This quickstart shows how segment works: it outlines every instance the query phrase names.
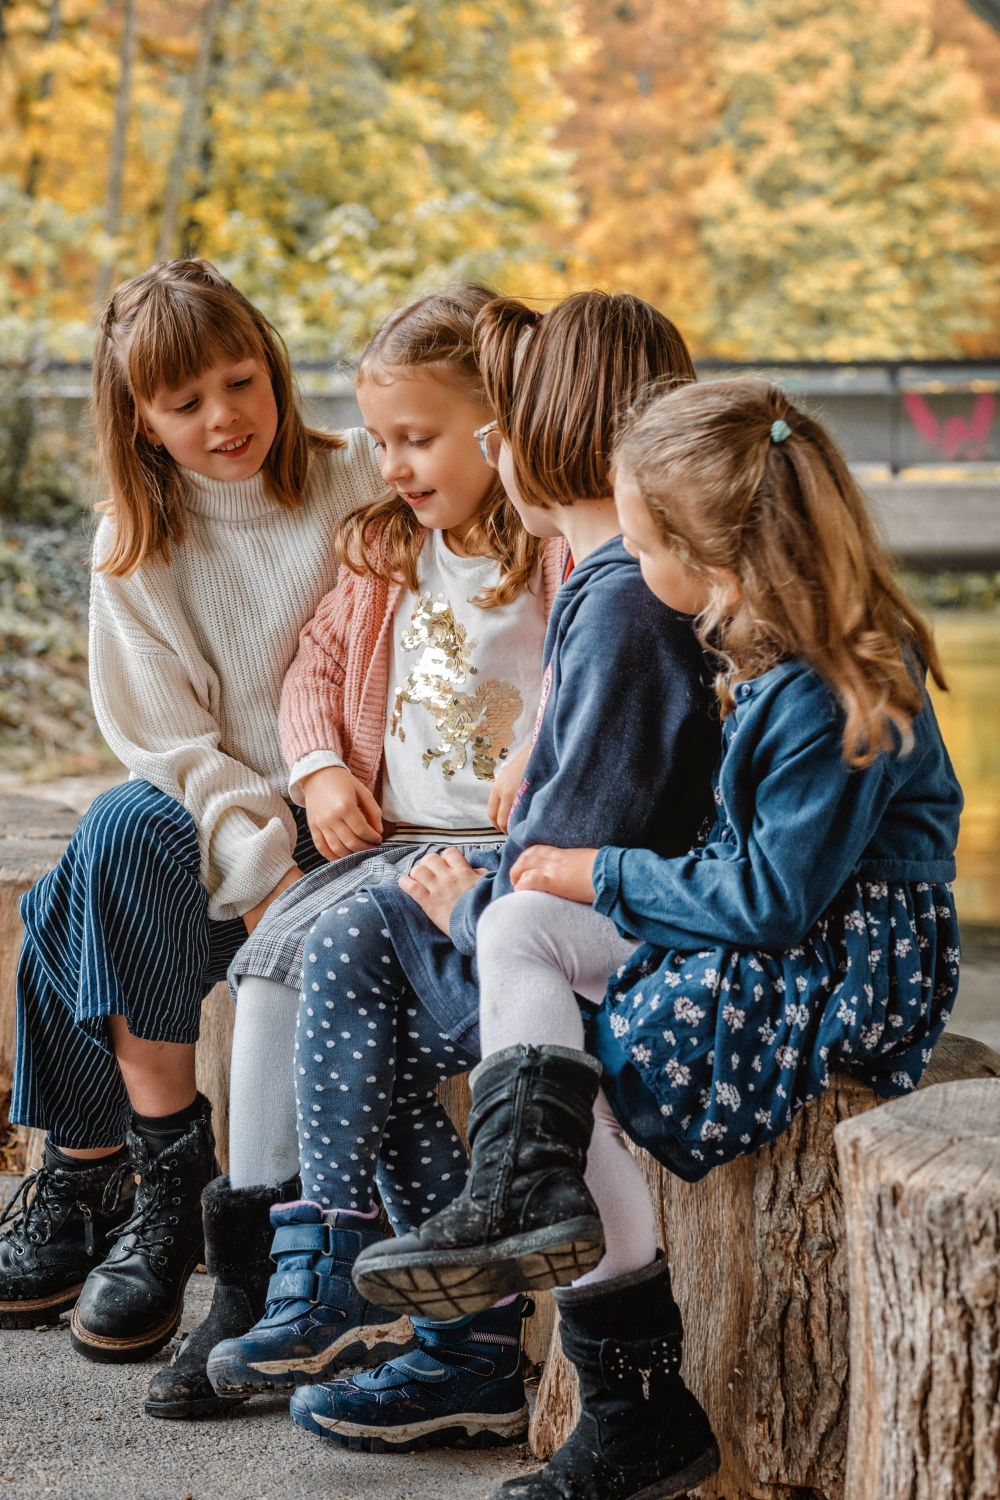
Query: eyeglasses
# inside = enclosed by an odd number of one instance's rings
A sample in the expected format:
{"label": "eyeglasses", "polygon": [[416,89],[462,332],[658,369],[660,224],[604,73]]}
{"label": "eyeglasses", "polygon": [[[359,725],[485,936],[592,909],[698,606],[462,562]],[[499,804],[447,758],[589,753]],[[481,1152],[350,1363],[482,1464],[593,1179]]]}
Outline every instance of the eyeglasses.
{"label": "eyeglasses", "polygon": [[497,422],[494,420],[475,430],[474,434],[479,444],[484,460],[492,469],[497,470],[502,439],[497,429]]}

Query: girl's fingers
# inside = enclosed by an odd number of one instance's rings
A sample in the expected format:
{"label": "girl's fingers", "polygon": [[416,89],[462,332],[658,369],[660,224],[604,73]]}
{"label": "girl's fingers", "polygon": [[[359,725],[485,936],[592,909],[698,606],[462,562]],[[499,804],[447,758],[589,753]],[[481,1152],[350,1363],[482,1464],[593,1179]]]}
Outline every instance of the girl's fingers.
{"label": "girl's fingers", "polygon": [[342,812],[338,831],[344,838],[344,828],[360,842],[352,845],[355,850],[381,842],[381,836],[367,821],[362,810],[359,805],[355,804]]}
{"label": "girl's fingers", "polygon": [[382,817],[381,810],[377,801],[369,789],[360,783],[357,783],[357,790],[359,805],[369,825],[381,838],[382,830]]}
{"label": "girl's fingers", "polygon": [[458,848],[450,847],[445,850],[441,856],[442,862],[452,870],[461,869],[467,870],[471,868],[463,853]]}

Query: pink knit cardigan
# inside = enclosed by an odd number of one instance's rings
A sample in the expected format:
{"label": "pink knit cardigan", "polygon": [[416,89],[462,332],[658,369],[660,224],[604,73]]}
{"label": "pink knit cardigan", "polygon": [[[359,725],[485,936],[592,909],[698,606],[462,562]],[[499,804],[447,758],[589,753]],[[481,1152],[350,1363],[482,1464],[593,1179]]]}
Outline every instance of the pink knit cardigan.
{"label": "pink knit cardigan", "polygon": [[[283,754],[289,766],[315,750],[333,750],[360,781],[378,797],[386,721],[393,613],[404,586],[341,567],[336,586],[325,596],[312,620],[301,631],[298,652],[284,679],[280,711],[280,729]],[[544,544],[541,572],[546,616],[561,582],[567,555],[566,543],[557,537]]]}

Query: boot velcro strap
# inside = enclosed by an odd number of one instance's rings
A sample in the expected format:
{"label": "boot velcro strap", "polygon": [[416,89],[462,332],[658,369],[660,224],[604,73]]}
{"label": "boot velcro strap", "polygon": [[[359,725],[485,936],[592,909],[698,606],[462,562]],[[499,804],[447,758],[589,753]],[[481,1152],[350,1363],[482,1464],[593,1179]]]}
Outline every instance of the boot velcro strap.
{"label": "boot velcro strap", "polygon": [[610,1390],[632,1390],[640,1387],[648,1400],[651,1378],[675,1376],[679,1371],[681,1360],[681,1342],[671,1337],[631,1341],[601,1340],[599,1357],[602,1374]]}
{"label": "boot velcro strap", "polygon": [[327,1245],[328,1231],[327,1226],[320,1224],[293,1224],[278,1227],[275,1233],[270,1252],[272,1257],[290,1253],[314,1252],[329,1253]]}
{"label": "boot velcro strap", "polygon": [[320,1274],[308,1268],[277,1271],[269,1280],[267,1298],[268,1303],[284,1300],[307,1301],[346,1310],[350,1295],[351,1285],[345,1278]]}
{"label": "boot velcro strap", "polygon": [[335,1258],[353,1262],[363,1247],[360,1231],[332,1227],[324,1224],[293,1224],[279,1227],[275,1233],[270,1252],[272,1258],[291,1253],[318,1253]]}

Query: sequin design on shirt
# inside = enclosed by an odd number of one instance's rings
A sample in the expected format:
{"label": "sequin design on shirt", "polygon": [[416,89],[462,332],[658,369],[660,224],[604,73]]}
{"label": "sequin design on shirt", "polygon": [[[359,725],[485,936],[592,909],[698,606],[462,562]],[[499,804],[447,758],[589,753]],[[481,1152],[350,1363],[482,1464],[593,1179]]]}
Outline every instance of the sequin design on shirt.
{"label": "sequin design on shirt", "polygon": [[403,650],[422,653],[397,693],[389,731],[403,742],[402,705],[406,702],[424,707],[432,716],[442,742],[422,754],[424,768],[440,758],[443,778],[448,781],[468,764],[470,749],[473,773],[478,780],[493,781],[498,763],[506,758],[524,702],[512,683],[491,679],[478,685],[474,695],[462,690],[466,681],[478,671],[470,659],[478,641],[470,638],[443,594],[422,593],[401,640]]}

